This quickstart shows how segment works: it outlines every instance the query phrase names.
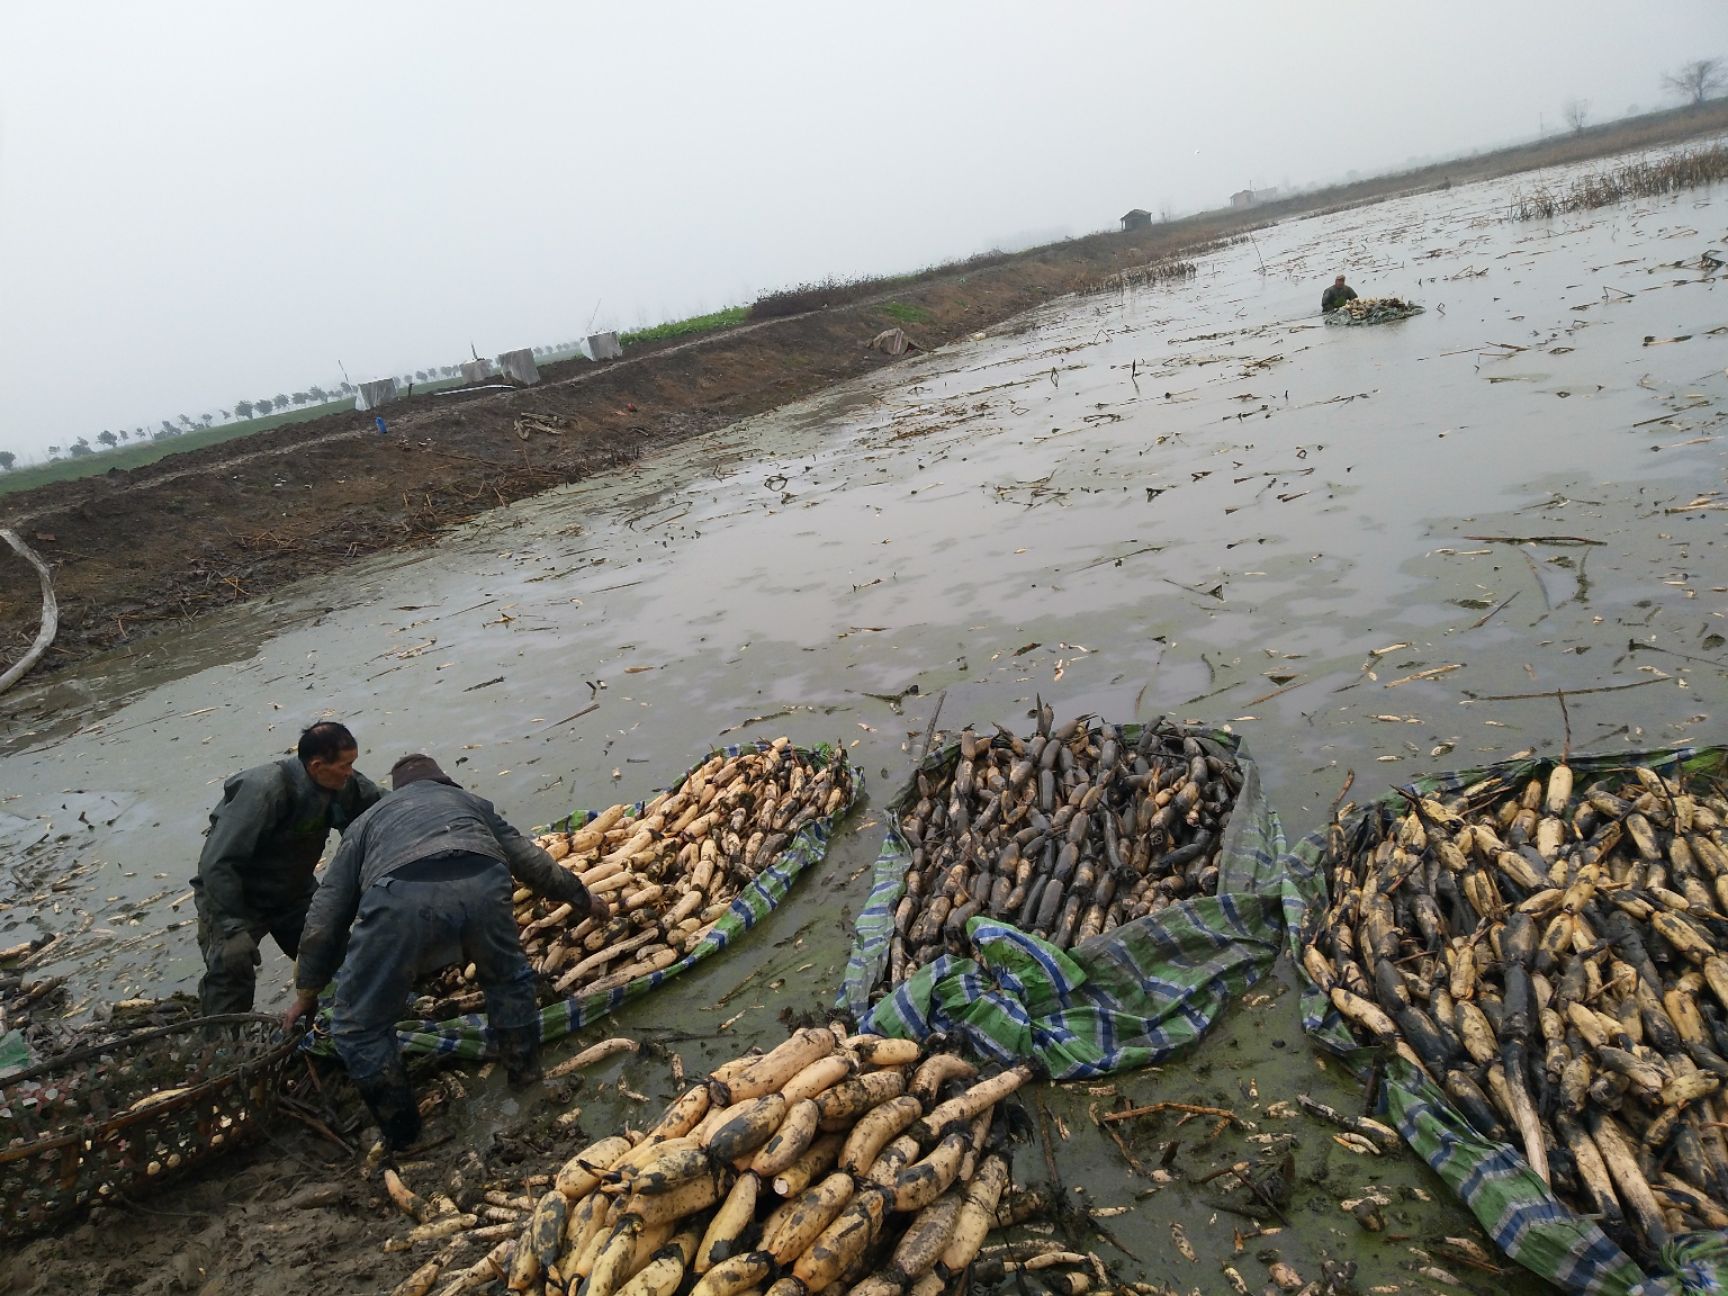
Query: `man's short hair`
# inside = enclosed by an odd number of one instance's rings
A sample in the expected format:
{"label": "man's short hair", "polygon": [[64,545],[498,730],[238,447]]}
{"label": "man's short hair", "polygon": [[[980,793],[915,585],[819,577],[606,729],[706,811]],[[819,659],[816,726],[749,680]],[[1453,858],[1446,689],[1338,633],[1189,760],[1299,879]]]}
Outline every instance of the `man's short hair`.
{"label": "man's short hair", "polygon": [[328,762],[338,761],[342,753],[357,750],[357,741],[347,727],[339,722],[323,721],[309,726],[301,733],[297,748],[298,757],[304,764],[318,758]]}

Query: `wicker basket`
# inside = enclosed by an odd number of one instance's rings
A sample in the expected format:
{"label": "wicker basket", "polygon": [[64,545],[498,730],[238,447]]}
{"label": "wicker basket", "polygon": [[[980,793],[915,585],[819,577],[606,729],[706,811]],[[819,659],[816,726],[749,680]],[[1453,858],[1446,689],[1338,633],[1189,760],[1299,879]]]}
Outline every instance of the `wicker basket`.
{"label": "wicker basket", "polygon": [[247,1013],[207,1017],[137,1033],[75,1050],[0,1081],[0,1236],[15,1236],[49,1226],[81,1208],[162,1180],[243,1143],[260,1132],[275,1112],[283,1069],[296,1044],[271,1016]]}

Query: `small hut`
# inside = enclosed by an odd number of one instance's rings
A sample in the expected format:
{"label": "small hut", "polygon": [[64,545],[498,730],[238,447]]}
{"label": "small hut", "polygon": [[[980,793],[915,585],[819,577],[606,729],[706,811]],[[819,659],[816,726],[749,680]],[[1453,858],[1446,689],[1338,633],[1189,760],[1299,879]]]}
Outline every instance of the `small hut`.
{"label": "small hut", "polygon": [[531,349],[524,348],[504,353],[497,357],[497,367],[503,378],[520,385],[533,385],[539,382],[539,374]]}
{"label": "small hut", "polygon": [[371,410],[395,401],[399,393],[394,377],[362,383],[358,385],[354,408],[358,411]]}
{"label": "small hut", "polygon": [[589,360],[598,361],[622,357],[623,351],[615,330],[588,336],[585,340],[584,348]]}
{"label": "small hut", "polygon": [[1126,232],[1151,226],[1152,220],[1152,214],[1147,210],[1135,208],[1129,211],[1120,218],[1122,231]]}

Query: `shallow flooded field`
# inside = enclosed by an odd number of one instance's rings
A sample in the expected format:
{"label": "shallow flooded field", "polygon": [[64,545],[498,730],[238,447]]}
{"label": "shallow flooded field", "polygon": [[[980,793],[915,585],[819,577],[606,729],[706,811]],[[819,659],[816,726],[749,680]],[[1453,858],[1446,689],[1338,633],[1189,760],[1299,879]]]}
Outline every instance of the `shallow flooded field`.
{"label": "shallow flooded field", "polygon": [[[380,558],[9,698],[0,733],[0,843],[14,863],[0,884],[0,944],[57,936],[34,970],[71,976],[79,1006],[194,987],[198,970],[188,889],[207,812],[227,773],[282,753],[309,721],[335,715],[354,727],[374,778],[405,750],[428,750],[521,826],[653,792],[712,745],[774,735],[843,745],[866,775],[869,795],[829,856],[763,929],[617,1019],[620,1028],[720,1039],[681,1045],[690,1063],[775,1037],[778,1014],[819,1012],[833,999],[890,796],[908,775],[929,727],[1000,724],[1023,733],[1040,694],[1058,714],[1225,723],[1245,738],[1290,838],[1320,827],[1351,776],[1358,801],[1409,777],[1537,752],[1596,752],[1724,740],[1728,487],[1722,429],[1728,300],[1699,255],[1728,241],[1728,198],[1711,191],[1531,224],[1505,220],[1510,194],[1527,180],[1468,187],[1280,225],[1201,259],[1192,281],[1071,298],[823,397],[697,440],[631,471],[493,512],[426,551]],[[1306,1047],[1286,976],[1259,986],[1188,1059],[1116,1081],[1115,1094],[1228,1106],[1255,1126],[1222,1133],[1167,1117],[1131,1138],[1143,1163],[1170,1156],[1171,1186],[1134,1174],[1086,1113],[1114,1096],[1075,1085],[1042,1096],[1069,1134],[1051,1150],[1063,1178],[1103,1206],[1142,1203],[1097,1246],[1126,1275],[1214,1292],[1225,1260],[1259,1290],[1270,1251],[1313,1278],[1327,1255],[1360,1262],[1362,1290],[1430,1290],[1417,1249],[1474,1227],[1414,1157],[1366,1159],[1333,1145],[1321,1127],[1266,1117],[1265,1106],[1303,1091],[1349,1108],[1354,1086]],[[1243,1196],[1181,1182],[1259,1151],[1254,1138],[1286,1129],[1298,1135],[1297,1189],[1282,1233],[1239,1241]],[[1407,322],[1358,329],[1323,326],[1317,296],[1339,270],[1367,297],[1400,295],[1427,308]],[[1376,1183],[1391,1200],[1386,1233],[1366,1234],[1338,1205]],[[269,946],[260,987],[278,1002],[290,968]],[[1540,1289],[1447,1264],[1467,1288]],[[1036,1140],[1019,1153],[1021,1178],[1045,1174]],[[1174,1222],[1199,1254],[1192,1263],[1165,1240]],[[670,1091],[666,1076],[636,1076],[653,1098]]]}

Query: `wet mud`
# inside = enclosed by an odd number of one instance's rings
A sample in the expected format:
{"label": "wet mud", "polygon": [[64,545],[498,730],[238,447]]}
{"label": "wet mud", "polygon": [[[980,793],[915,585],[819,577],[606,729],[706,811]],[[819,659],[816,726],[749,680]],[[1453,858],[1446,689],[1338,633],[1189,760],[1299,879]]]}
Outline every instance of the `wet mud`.
{"label": "wet mud", "polygon": [[[1227,724],[1246,739],[1288,835],[1319,828],[1349,779],[1358,800],[1414,775],[1563,749],[1592,753],[1722,739],[1728,573],[1723,418],[1728,297],[1699,254],[1728,237],[1728,196],[1712,190],[1529,224],[1505,220],[1516,179],[1280,224],[1198,260],[1194,278],[1064,299],[977,336],[477,519],[416,553],[379,556],[157,637],[145,658],[99,657],[8,698],[0,754],[0,838],[7,852],[0,945],[47,938],[29,972],[66,978],[74,1017],[117,999],[190,989],[198,972],[186,883],[222,777],[287,749],[306,722],[339,715],[360,735],[363,768],[377,777],[400,752],[425,748],[522,826],[649,793],[713,744],[779,734],[845,746],[869,779],[868,799],[773,919],[732,950],[596,1029],[718,1037],[718,1057],[783,1035],[782,1013],[815,1014],[832,1002],[891,794],[909,774],[928,730],[997,723],[1026,732],[1037,695],[1069,715]],[[1223,1262],[1263,1288],[1270,1252],[1312,1279],[1327,1258],[1358,1263],[1360,1289],[1543,1291],[1540,1282],[1434,1260],[1437,1239],[1481,1234],[1425,1167],[1403,1152],[1373,1158],[1334,1144],[1329,1127],[1267,1111],[1301,1093],[1360,1111],[1359,1086],[1305,1044],[1287,969],[1247,995],[1190,1057],[1104,1085],[1045,1088],[1057,1175],[1095,1206],[1133,1205],[1090,1244],[1125,1276],[1217,1292]],[[299,1264],[292,1240],[259,1241],[273,1276],[231,1272],[225,1290],[311,1291],[361,1261],[381,1286],[409,1272],[409,1258],[376,1253],[385,1226],[353,1204],[338,1212],[348,1247]],[[1293,1134],[1295,1185],[1281,1220],[1249,1221],[1244,1192],[1201,1177]],[[1341,270],[1362,293],[1418,301],[1424,315],[1375,328],[1325,329],[1317,295]],[[1213,1104],[1242,1117],[1222,1130],[1166,1113],[1117,1127],[1142,1174],[1090,1116],[1117,1099]],[[460,1143],[509,1125],[499,1097],[477,1081],[475,1103],[444,1116]],[[636,1106],[606,1085],[617,1068],[589,1081],[584,1125],[604,1133]],[[663,1065],[635,1061],[627,1085],[655,1101],[672,1093]],[[1382,1195],[1385,1230],[1368,1233],[1339,1202]],[[290,966],[268,947],[260,997],[280,1004]],[[1046,1177],[1036,1137],[1016,1154],[1018,1179]],[[198,1184],[159,1200],[233,1224],[219,1205],[184,1203]],[[1456,1288],[1417,1273],[1431,1262],[1458,1276]],[[693,1071],[705,1045],[678,1043]],[[1170,1241],[1179,1223],[1197,1259]]]}

